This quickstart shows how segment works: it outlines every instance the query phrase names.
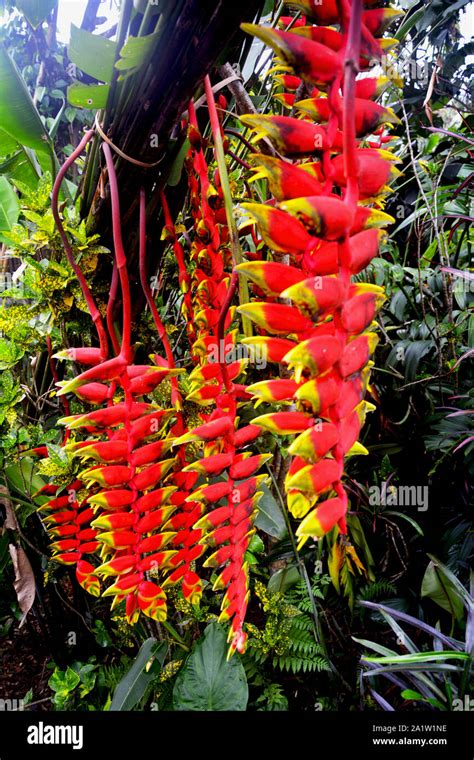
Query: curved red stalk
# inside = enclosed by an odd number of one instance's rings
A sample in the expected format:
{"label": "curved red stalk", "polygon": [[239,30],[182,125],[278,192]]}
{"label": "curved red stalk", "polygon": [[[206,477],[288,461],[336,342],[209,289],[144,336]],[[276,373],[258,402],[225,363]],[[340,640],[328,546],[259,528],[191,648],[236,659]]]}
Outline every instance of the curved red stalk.
{"label": "curved red stalk", "polygon": [[104,152],[109,178],[110,193],[112,210],[112,223],[116,264],[120,280],[122,295],[123,316],[122,335],[121,354],[129,363],[132,359],[131,334],[131,303],[129,282],[126,257],[124,252],[121,228],[119,195],[117,179],[112,154],[109,146],[103,142],[102,147]]}
{"label": "curved red stalk", "polygon": [[120,347],[115,328],[113,317],[114,309],[117,297],[119,280],[118,271],[115,259],[114,258],[113,270],[106,315],[106,322],[109,335],[115,354],[120,353]]}
{"label": "curved red stalk", "polygon": [[146,255],[146,198],[143,186],[140,190],[139,215],[139,263],[140,281],[158,333],[163,345],[170,369],[176,366],[170,343],[163,323],[158,312],[147,278]]}
{"label": "curved red stalk", "polygon": [[[149,307],[153,317],[154,323],[164,348],[169,368],[176,368],[175,360],[165,327],[158,312],[147,277],[146,258],[146,198],[143,186],[140,190],[139,217],[139,268],[141,284]],[[174,393],[174,399],[181,407],[181,394],[179,393],[178,378],[172,377],[171,383]]]}
{"label": "curved red stalk", "polygon": [[[232,387],[227,368],[225,358],[221,356],[221,346],[224,346],[224,331],[225,321],[234,296],[239,284],[239,278],[234,267],[228,291],[220,312],[217,327],[217,335],[219,362],[223,380],[227,392],[231,392]],[[223,160],[222,143],[222,137],[221,124],[219,119],[212,88],[209,76],[207,75],[204,80],[206,96],[210,120],[211,127],[219,165],[219,159],[218,146],[221,145],[221,157]],[[238,233],[232,221],[232,210],[228,208],[226,203],[226,212],[231,240],[232,259],[233,267],[240,263],[236,258],[239,247]],[[225,179],[221,177],[221,183]]]}
{"label": "curved red stalk", "polygon": [[82,152],[87,144],[95,134],[95,130],[91,129],[85,135],[77,147],[67,159],[59,170],[53,185],[51,203],[53,216],[61,238],[69,262],[80,284],[85,299],[98,334],[103,359],[106,359],[108,355],[108,345],[106,333],[101,316],[83,273],[79,266],[75,261],[72,249],[65,231],[60,217],[58,204],[60,188],[63,180],[68,170]]}
{"label": "curved red stalk", "polygon": [[187,311],[186,328],[187,334],[191,345],[195,342],[196,336],[193,324],[194,310],[190,291],[191,287],[191,281],[187,270],[182,246],[176,237],[176,233],[164,191],[160,190],[160,201],[162,206],[165,223],[166,228],[173,238],[172,244],[174,254],[177,259],[179,283],[183,292],[183,284],[184,286],[183,296]]}

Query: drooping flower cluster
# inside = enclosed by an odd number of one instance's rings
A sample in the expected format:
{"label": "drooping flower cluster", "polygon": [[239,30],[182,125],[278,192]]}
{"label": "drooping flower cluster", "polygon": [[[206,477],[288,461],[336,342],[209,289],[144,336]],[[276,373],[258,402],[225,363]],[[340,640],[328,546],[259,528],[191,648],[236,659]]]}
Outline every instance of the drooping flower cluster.
{"label": "drooping flower cluster", "polygon": [[[145,400],[162,381],[181,372],[160,358],[155,365],[134,365],[131,343],[131,302],[126,260],[121,237],[118,188],[110,148],[105,144],[104,149],[110,183],[115,254],[115,271],[121,288],[123,309],[122,340],[115,357],[107,358],[107,345],[101,340],[101,348],[77,348],[60,352],[59,357],[71,359],[89,367],[76,377],[60,386],[59,396],[72,392],[83,402],[98,406],[93,411],[65,417],[62,421],[69,431],[82,430],[87,437],[66,444],[67,451],[92,465],[79,474],[72,493],[81,488],[82,499],[79,504],[75,496],[70,509],[62,511],[64,501],[69,495],[57,497],[44,506],[53,513],[45,520],[66,528],[71,532],[71,538],[66,538],[63,527],[60,540],[53,545],[56,559],[67,564],[78,562],[77,574],[84,587],[96,595],[99,591],[98,577],[112,577],[114,581],[102,594],[114,596],[114,605],[124,599],[127,619],[135,622],[141,612],[159,621],[166,617],[166,595],[160,585],[150,578],[164,575],[175,552],[164,548],[175,535],[168,522],[176,508],[176,487],[161,485],[176,459],[166,456],[172,442],[164,436],[167,421],[174,413],[173,409],[163,409]],[[82,554],[100,548],[101,565],[96,567],[82,559]],[[90,518],[91,541],[83,543],[86,538],[76,529]],[[53,195],[53,208],[61,178],[60,174]],[[93,492],[84,499],[84,484]]]}
{"label": "drooping flower cluster", "polygon": [[289,405],[289,410],[268,413],[253,421],[264,429],[285,435],[298,434],[289,449],[292,459],[286,482],[288,506],[294,517],[303,518],[297,531],[302,543],[310,536],[323,536],[336,525],[345,534],[348,497],[342,481],[345,457],[365,451],[357,439],[370,405],[365,399],[376,340],[374,319],[384,299],[383,290],[375,285],[351,281],[378,253],[382,229],[392,218],[368,204],[380,201],[391,178],[398,173],[390,152],[373,147],[366,138],[385,125],[399,122],[393,111],[373,101],[385,83],[373,77],[355,79],[356,69],[365,69],[393,43],[375,38],[395,15],[388,8],[360,12],[361,2],[334,3],[299,0],[288,4],[303,11],[315,25],[300,19],[290,31],[245,24],[243,28],[269,45],[283,65],[277,81],[291,91],[279,98],[300,116],[250,115],[240,117],[243,123],[272,142],[280,157],[256,154],[252,158],[258,177],[266,177],[275,201],[266,204],[244,203],[243,208],[255,220],[262,239],[274,253],[272,260],[243,262],[238,269],[265,297],[240,306],[239,311],[254,322],[260,334],[251,341],[267,350],[267,360],[284,366],[283,377],[262,381],[247,388],[259,401]]}
{"label": "drooping flower cluster", "polygon": [[[186,400],[198,403],[213,411],[200,415],[208,421],[176,439],[173,446],[185,446],[190,443],[203,445],[201,457],[184,468],[183,473],[197,473],[205,483],[186,498],[192,502],[199,501],[205,514],[194,524],[194,529],[202,533],[199,543],[203,550],[215,549],[203,566],[222,569],[212,588],[223,592],[220,621],[231,621],[229,632],[230,652],[245,650],[246,637],[243,628],[248,599],[248,568],[245,557],[254,528],[258,501],[262,492],[257,489],[266,477],[255,475],[269,455],[254,455],[242,450],[260,434],[260,429],[252,424],[238,428],[237,405],[250,398],[244,387],[233,382],[245,367],[245,359],[231,360],[237,332],[230,329],[234,312],[230,308],[232,292],[237,280],[223,275],[229,256],[226,251],[229,235],[218,171],[215,175],[215,189],[209,183],[208,170],[192,105],[190,111],[190,129],[193,147],[188,160],[188,167],[195,232],[192,257],[198,265],[194,274],[195,302],[201,307],[196,316],[198,339],[192,348],[199,363],[190,376],[193,387]],[[213,97],[208,88],[208,102],[214,135],[220,127]]]}
{"label": "drooping flower cluster", "polygon": [[[135,365],[131,339],[131,303],[126,260],[121,238],[118,190],[110,148],[104,145],[111,195],[115,261],[105,328],[88,286],[74,259],[56,208],[55,217],[70,261],[80,281],[98,333],[100,347],[69,349],[58,354],[87,368],[61,387],[61,397],[70,392],[93,410],[63,418],[71,437],[63,442],[68,452],[89,465],[64,492],[48,485],[49,502],[40,509],[53,539],[54,559],[75,566],[78,580],[91,594],[100,594],[100,577],[115,605],[124,600],[127,620],[134,623],[141,612],[157,620],[166,619],[168,587],[179,582],[186,600],[197,605],[203,590],[202,567],[220,570],[213,586],[222,596],[220,621],[229,621],[230,652],[245,649],[244,623],[249,593],[249,573],[246,559],[265,477],[258,472],[271,454],[256,454],[247,448],[265,431],[296,436],[289,447],[291,462],[285,484],[289,511],[299,520],[299,540],[326,535],[333,527],[345,534],[349,500],[343,481],[345,457],[367,452],[358,440],[369,404],[366,399],[376,337],[376,315],[385,298],[381,288],[355,279],[378,253],[385,226],[393,220],[380,210],[396,170],[384,126],[398,123],[394,111],[376,102],[389,80],[370,75],[369,69],[394,43],[379,36],[397,13],[383,7],[362,11],[362,0],[295,0],[287,4],[306,16],[280,18],[280,30],[246,24],[242,28],[267,43],[277,55],[275,82],[284,89],[276,98],[290,114],[241,116],[242,123],[274,144],[275,155],[255,153],[250,157],[256,178],[266,178],[273,200],[240,204],[271,253],[262,261],[252,252],[240,265],[235,258],[233,233],[217,149],[223,136],[208,78],[206,92],[218,166],[211,176],[193,104],[189,108],[188,133],[191,145],[186,161],[192,222],[189,256],[182,247],[163,193],[164,235],[175,253],[193,371],[181,383],[168,336],[155,305],[146,270],[145,194],[140,195],[140,279],[165,355],[154,354],[152,365]],[[270,365],[273,376],[247,387],[236,382],[248,363],[239,349],[233,302],[240,276],[251,282],[252,298],[237,310],[255,325],[257,334],[241,342]],[[241,408],[253,399],[277,408],[247,424],[241,422]],[[154,403],[154,391],[165,379],[171,388],[170,408]],[[121,342],[117,338],[114,314],[120,291],[122,303]],[[59,186],[70,163],[69,158],[55,185],[53,208],[57,205]],[[71,158],[78,156],[91,136],[89,132]],[[83,438],[70,440],[78,430]]]}

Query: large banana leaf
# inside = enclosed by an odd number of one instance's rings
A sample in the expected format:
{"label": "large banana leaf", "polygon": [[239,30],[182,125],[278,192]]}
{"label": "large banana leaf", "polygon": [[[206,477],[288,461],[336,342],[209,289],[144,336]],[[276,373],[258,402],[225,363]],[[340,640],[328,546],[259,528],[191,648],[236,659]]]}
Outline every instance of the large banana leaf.
{"label": "large banana leaf", "polygon": [[37,29],[49,15],[57,3],[57,0],[17,0],[16,5],[17,9],[23,14],[34,29]]}
{"label": "large banana leaf", "polygon": [[73,23],[71,26],[71,36],[68,51],[69,60],[85,73],[102,82],[109,83],[112,77],[115,55],[115,43],[102,36],[93,34],[77,27]]}
{"label": "large banana leaf", "polygon": [[21,149],[18,150],[7,159],[0,163],[0,175],[4,175],[10,179],[12,183],[16,186],[17,181],[23,185],[33,189],[37,183],[40,175],[34,162],[28,154],[29,149],[24,150],[21,146],[17,146]]}
{"label": "large banana leaf", "polygon": [[14,62],[9,55],[4,45],[0,43],[0,79],[1,83],[0,98],[0,129],[16,141],[35,150],[40,154],[54,156],[52,145],[48,134],[34,105],[26,85]]}
{"label": "large banana leaf", "polygon": [[4,239],[1,233],[8,232],[12,229],[13,225],[17,223],[20,209],[18,198],[6,177],[0,175],[0,242]]}
{"label": "large banana leaf", "polygon": [[13,139],[11,136],[1,129],[0,130],[0,156],[3,157],[8,156],[14,152],[17,151],[19,146],[17,140]]}

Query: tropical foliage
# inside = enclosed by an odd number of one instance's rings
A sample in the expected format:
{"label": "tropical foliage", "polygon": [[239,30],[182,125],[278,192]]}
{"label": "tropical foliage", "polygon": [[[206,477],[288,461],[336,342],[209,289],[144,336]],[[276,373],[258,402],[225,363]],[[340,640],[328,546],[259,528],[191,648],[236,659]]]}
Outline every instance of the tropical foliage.
{"label": "tropical foliage", "polygon": [[124,3],[103,32],[100,3],[87,2],[81,27],[72,25],[68,46],[59,41],[57,2],[5,4],[0,45],[0,287],[0,499],[3,528],[0,540],[0,633],[11,664],[23,646],[35,656],[21,674],[10,664],[0,695],[47,709],[131,710],[212,710],[463,709],[472,692],[474,611],[469,477],[474,471],[470,360],[473,352],[472,239],[472,45],[461,34],[466,2],[384,2],[291,0],[285,3],[248,0],[234,9],[220,1],[208,20],[188,3]]}

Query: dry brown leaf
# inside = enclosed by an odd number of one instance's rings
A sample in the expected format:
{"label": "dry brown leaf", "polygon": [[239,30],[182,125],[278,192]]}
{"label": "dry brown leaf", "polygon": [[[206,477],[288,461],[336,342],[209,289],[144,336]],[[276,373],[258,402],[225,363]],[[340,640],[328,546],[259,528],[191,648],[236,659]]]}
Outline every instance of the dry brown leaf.
{"label": "dry brown leaf", "polygon": [[23,616],[20,622],[20,628],[24,623],[27,615],[33,604],[35,597],[35,580],[33,571],[27,555],[21,546],[16,546],[10,543],[9,550],[15,572],[14,588],[16,593],[19,605],[22,612]]}
{"label": "dry brown leaf", "polygon": [[4,521],[3,528],[6,529],[15,531],[18,530],[18,524],[15,513],[12,506],[8,489],[7,490],[6,486],[0,483],[0,505],[4,507],[6,516]]}

